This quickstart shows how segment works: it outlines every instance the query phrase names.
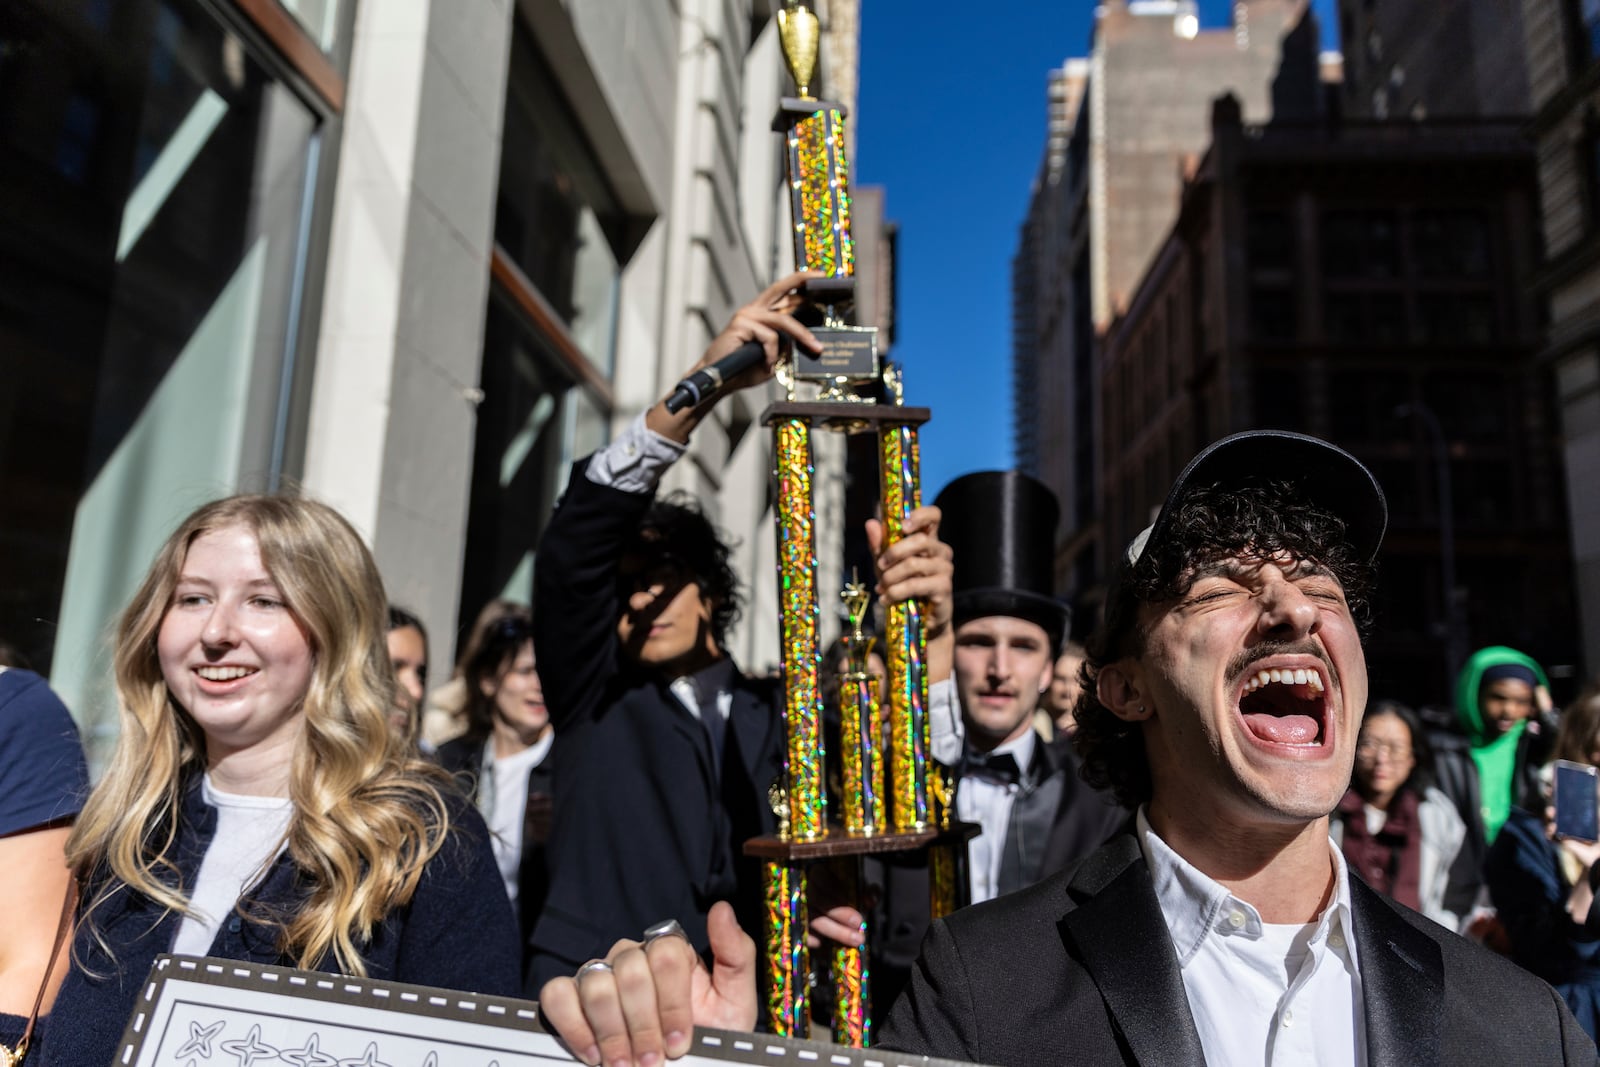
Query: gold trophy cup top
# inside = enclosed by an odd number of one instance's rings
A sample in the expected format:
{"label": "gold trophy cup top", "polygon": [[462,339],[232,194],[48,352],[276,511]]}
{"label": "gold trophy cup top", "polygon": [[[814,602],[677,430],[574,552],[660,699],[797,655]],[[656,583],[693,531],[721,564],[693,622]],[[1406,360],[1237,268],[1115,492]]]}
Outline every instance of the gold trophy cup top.
{"label": "gold trophy cup top", "polygon": [[812,11],[795,0],[789,0],[785,7],[777,12],[779,35],[786,64],[797,85],[798,97],[811,100],[810,86],[816,70],[820,38],[819,21]]}

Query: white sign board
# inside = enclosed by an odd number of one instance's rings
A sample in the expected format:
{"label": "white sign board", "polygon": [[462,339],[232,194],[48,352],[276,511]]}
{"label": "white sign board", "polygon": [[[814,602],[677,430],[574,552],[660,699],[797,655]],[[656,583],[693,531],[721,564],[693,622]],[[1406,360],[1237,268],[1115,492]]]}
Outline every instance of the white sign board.
{"label": "white sign board", "polygon": [[[115,1067],[403,1067],[528,1067],[576,1062],[555,1039],[540,1030],[535,1002],[209,958],[163,955],[154,966],[119,1046]],[[676,1063],[690,1067],[724,1067],[727,1063],[825,1067],[956,1067],[952,1062],[759,1035],[697,1030],[691,1053]]]}

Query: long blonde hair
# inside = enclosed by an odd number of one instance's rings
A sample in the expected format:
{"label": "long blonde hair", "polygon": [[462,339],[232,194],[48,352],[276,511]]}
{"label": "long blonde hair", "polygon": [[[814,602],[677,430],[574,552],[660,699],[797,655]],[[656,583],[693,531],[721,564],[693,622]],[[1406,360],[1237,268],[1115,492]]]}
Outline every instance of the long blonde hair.
{"label": "long blonde hair", "polygon": [[360,951],[387,913],[411,900],[426,863],[439,851],[450,825],[437,770],[411,756],[387,724],[395,683],[386,648],[386,599],[374,560],[356,531],[335,510],[314,501],[283,496],[241,494],[197,509],[168,539],[117,625],[114,661],[121,735],[105,775],[88,799],[67,844],[68,861],[89,895],[85,915],[92,928],[95,912],[119,891],[134,891],[175,912],[193,914],[188,900],[176,883],[173,858],[183,789],[205,768],[205,739],[198,725],[168,691],[155,645],[189,546],[206,532],[241,526],[254,532],[264,565],[308,638],[316,665],[303,701],[304,728],[294,753],[288,791],[295,810],[286,833],[287,852],[310,894],[293,914],[262,918],[281,927],[281,951],[303,969],[316,966],[330,953],[343,973],[365,975]]}

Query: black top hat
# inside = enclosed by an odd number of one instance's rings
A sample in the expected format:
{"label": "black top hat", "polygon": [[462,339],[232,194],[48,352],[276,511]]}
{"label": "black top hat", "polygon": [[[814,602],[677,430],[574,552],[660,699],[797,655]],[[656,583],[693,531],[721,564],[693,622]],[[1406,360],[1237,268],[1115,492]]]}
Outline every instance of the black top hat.
{"label": "black top hat", "polygon": [[1022,618],[1042,626],[1058,645],[1067,625],[1067,608],[1054,595],[1054,556],[1059,507],[1055,494],[1038,480],[1016,471],[985,471],[956,478],[941,491],[934,503],[943,511],[939,537],[954,550],[954,617],[957,624],[969,619],[997,615]]}
{"label": "black top hat", "polygon": [[1285,482],[1295,485],[1307,502],[1344,520],[1349,541],[1359,558],[1369,561],[1376,556],[1387,526],[1387,508],[1384,493],[1372,473],[1350,453],[1322,439],[1286,431],[1254,430],[1230,435],[1203,449],[1178,476],[1153,524],[1133,539],[1124,555],[1123,566],[1132,568],[1149,544],[1161,544],[1169,534],[1183,498],[1195,487],[1216,485],[1226,489],[1261,482]]}

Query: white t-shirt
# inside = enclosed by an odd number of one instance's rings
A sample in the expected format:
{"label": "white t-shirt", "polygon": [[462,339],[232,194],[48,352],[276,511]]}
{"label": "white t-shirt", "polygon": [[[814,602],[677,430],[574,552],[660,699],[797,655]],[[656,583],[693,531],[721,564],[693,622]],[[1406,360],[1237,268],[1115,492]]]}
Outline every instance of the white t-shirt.
{"label": "white t-shirt", "polygon": [[284,836],[294,811],[289,798],[236,795],[215,790],[208,773],[201,782],[204,801],[217,810],[216,832],[203,859],[190,902],[195,915],[184,916],[172,948],[173,953],[200,956],[208,955],[219,929],[246,889],[258,881],[285,846]]}
{"label": "white t-shirt", "polygon": [[550,730],[543,739],[521,752],[505,757],[495,758],[492,737],[485,742],[482,772],[493,777],[491,803],[484,814],[490,828],[492,848],[510,900],[515,905],[518,898],[518,885],[530,772],[546,758],[552,746],[554,735]]}

